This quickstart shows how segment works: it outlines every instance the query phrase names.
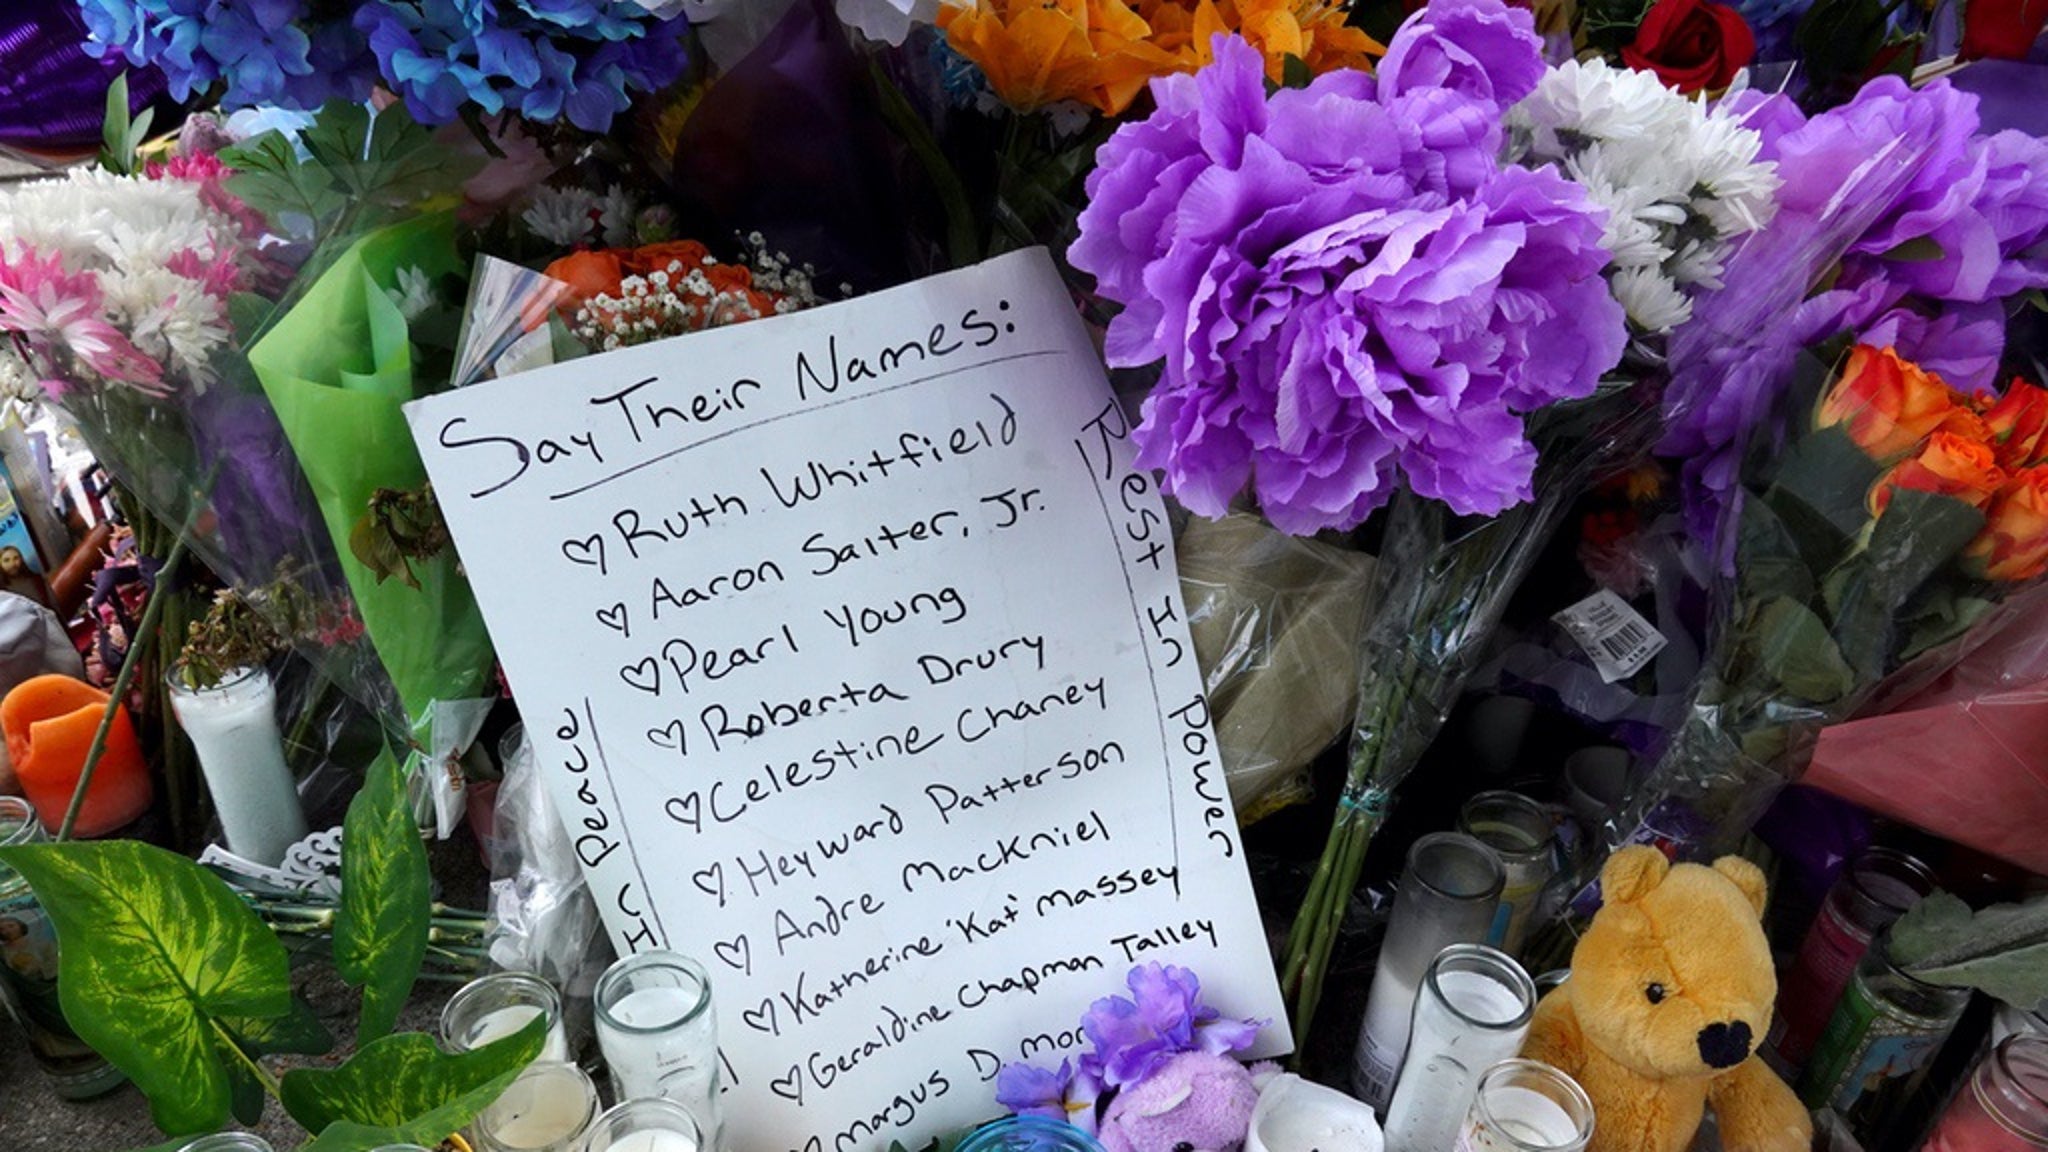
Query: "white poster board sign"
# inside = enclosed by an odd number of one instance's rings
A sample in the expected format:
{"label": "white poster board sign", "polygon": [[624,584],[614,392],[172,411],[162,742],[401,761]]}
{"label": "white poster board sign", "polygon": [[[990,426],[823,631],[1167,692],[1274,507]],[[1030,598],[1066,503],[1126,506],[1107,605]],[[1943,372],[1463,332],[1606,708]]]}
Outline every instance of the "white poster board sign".
{"label": "white poster board sign", "polygon": [[1093,999],[1118,992],[1134,962],[1189,965],[1225,1014],[1268,1019],[1260,1054],[1287,1051],[1291,1042],[1241,852],[1184,617],[1163,504],[1134,454],[1095,349],[1046,253],[1037,249],[842,304],[595,356],[419,401],[407,413],[550,785],[621,954],[665,948],[695,956],[712,971],[724,1062],[727,1146],[747,1152],[854,1152],[923,1139],[997,1114],[991,1082],[999,1063],[1028,1057],[1049,1065],[1084,1045],[1074,1025]]}

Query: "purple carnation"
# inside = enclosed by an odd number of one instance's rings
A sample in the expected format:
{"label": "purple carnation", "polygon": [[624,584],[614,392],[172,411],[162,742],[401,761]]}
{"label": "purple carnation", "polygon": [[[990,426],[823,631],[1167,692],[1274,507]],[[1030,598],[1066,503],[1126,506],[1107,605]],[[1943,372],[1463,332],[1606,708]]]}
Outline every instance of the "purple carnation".
{"label": "purple carnation", "polygon": [[1165,364],[1136,436],[1141,465],[1164,469],[1167,489],[1195,512],[1217,517],[1249,482],[1273,525],[1296,534],[1354,526],[1387,501],[1399,479],[1460,513],[1494,513],[1529,497],[1536,456],[1521,415],[1558,400],[1587,396],[1619,358],[1626,335],[1622,313],[1602,281],[1601,210],[1556,173],[1501,169],[1498,100],[1518,99],[1541,73],[1540,45],[1526,17],[1493,0],[1437,0],[1399,32],[1377,83],[1359,73],[1336,73],[1266,96],[1261,56],[1240,39],[1217,37],[1213,64],[1194,76],[1155,80],[1156,114],[1119,130],[1101,151],[1071,259],[1125,310],[1111,322],[1105,349],[1112,365]]}
{"label": "purple carnation", "polygon": [[1544,71],[1542,39],[1535,32],[1532,12],[1488,0],[1435,0],[1407,20],[1394,37],[1376,71],[1383,98],[1420,88],[1440,88],[1505,109],[1533,92]]}

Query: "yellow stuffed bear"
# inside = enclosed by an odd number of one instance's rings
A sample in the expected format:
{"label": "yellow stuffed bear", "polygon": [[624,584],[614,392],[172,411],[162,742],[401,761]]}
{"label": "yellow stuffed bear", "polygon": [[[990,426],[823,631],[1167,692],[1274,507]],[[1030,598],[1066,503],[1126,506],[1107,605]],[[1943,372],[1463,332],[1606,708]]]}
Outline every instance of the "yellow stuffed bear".
{"label": "yellow stuffed bear", "polygon": [[1692,1143],[1706,1104],[1712,1103],[1726,1152],[1804,1152],[1811,1144],[1811,1120],[1796,1095],[1754,1052],[1769,1026],[1777,985],[1761,920],[1766,894],[1764,875],[1748,861],[1726,856],[1710,866],[1670,863],[1654,848],[1634,845],[1614,854],[1601,872],[1603,904],[1575,948],[1570,979],[1540,1001],[1522,1054],[1556,1066],[1577,1079],[1594,1104],[1596,1121],[1589,1152],[1682,1152]]}

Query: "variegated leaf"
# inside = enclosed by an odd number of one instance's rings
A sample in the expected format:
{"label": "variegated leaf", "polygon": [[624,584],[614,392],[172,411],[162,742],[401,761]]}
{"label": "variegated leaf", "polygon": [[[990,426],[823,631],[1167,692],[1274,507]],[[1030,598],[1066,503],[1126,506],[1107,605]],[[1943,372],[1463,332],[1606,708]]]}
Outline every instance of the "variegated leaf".
{"label": "variegated leaf", "polygon": [[519,1031],[479,1049],[452,1055],[440,1051],[433,1038],[421,1033],[392,1034],[365,1047],[336,1069],[296,1069],[284,1075],[279,1096],[287,1111],[310,1131],[324,1134],[330,1126],[344,1123],[379,1129],[404,1131],[410,1141],[430,1146],[465,1124],[493,1100],[542,1051],[548,1023],[538,1016]]}
{"label": "variegated leaf", "polygon": [[341,902],[335,925],[334,952],[336,967],[344,979],[365,992],[356,1042],[364,1045],[389,1033],[423,964],[431,924],[431,884],[427,854],[405,793],[403,777],[397,764],[387,753],[371,765],[364,787],[351,803],[344,820]]}
{"label": "variegated leaf", "polygon": [[0,859],[26,878],[55,925],[60,947],[61,1007],[74,1030],[148,1095],[157,1126],[171,1135],[211,1131],[223,1123],[229,1109],[230,1085],[218,1020],[225,1017],[269,1019],[291,1011],[287,956],[279,940],[220,879],[181,856],[134,841],[29,845],[0,850]]}

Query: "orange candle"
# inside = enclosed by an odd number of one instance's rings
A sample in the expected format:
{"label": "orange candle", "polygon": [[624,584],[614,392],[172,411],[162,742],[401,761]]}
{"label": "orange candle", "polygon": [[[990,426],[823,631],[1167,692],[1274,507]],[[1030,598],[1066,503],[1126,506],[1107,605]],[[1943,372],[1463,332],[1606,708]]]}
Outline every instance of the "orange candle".
{"label": "orange candle", "polygon": [[[110,702],[108,694],[72,677],[46,674],[20,683],[0,701],[0,727],[23,791],[47,828],[54,832],[61,826],[97,728]],[[119,707],[74,829],[75,836],[88,838],[106,835],[139,818],[152,802],[153,788],[134,727],[125,709]]]}

